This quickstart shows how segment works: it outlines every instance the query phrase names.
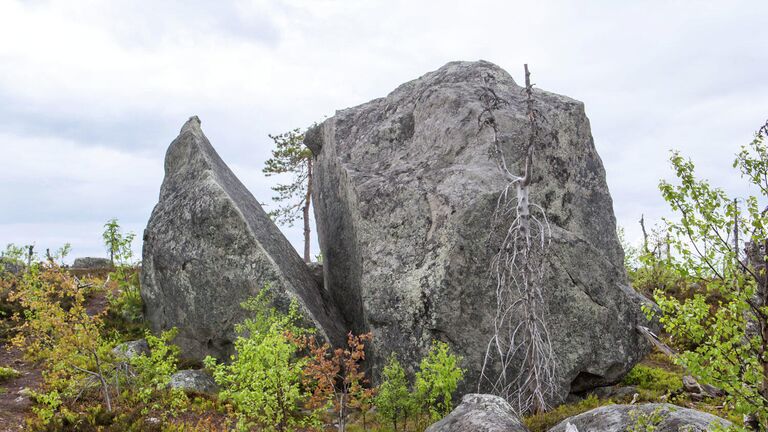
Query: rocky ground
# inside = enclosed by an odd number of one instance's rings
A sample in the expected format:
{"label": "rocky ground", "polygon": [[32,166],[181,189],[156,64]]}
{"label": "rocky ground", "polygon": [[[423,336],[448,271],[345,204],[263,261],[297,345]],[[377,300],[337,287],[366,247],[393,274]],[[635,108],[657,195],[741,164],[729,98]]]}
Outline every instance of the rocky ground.
{"label": "rocky ground", "polygon": [[26,389],[34,389],[38,387],[41,381],[41,374],[39,368],[23,360],[21,353],[18,349],[9,347],[4,341],[0,346],[0,366],[10,367],[18,371],[21,375],[15,378],[0,382],[0,431],[24,431],[25,417],[31,413],[32,403],[26,393]]}

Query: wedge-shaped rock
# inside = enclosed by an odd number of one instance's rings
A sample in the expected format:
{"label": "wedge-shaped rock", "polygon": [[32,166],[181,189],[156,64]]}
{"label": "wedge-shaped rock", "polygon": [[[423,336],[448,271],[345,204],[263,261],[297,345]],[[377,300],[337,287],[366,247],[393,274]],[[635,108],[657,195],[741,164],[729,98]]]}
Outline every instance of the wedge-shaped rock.
{"label": "wedge-shaped rock", "polygon": [[[494,113],[501,145],[513,172],[522,173],[529,127],[523,90],[505,71],[489,62],[454,62],[397,88],[386,97],[340,111],[307,134],[306,142],[317,157],[314,196],[319,238],[324,259],[324,280],[349,324],[358,332],[372,331],[374,338],[368,358],[377,372],[393,350],[413,371],[434,338],[448,342],[463,358],[467,372],[464,390],[477,391],[478,376],[492,332],[497,300],[490,265],[499,245],[489,241],[497,202],[506,183],[493,153],[493,129],[480,127],[479,117],[483,109],[480,96],[487,77],[493,78],[496,93],[507,102]],[[568,394],[615,382],[642,357],[648,346],[634,327],[644,321],[640,307],[642,300],[628,285],[610,196],[601,159],[596,151],[582,102],[535,89],[535,107],[541,115],[541,140],[536,147],[530,201],[544,208],[553,231],[544,273],[543,297],[549,312],[545,315],[557,363],[559,380],[554,402]],[[520,363],[513,362],[508,373],[513,376]]]}
{"label": "wedge-shaped rock", "polygon": [[221,159],[202,132],[199,119],[193,116],[182,128],[180,134],[170,145],[165,158],[165,177],[161,189],[159,202],[154,209],[144,234],[141,294],[145,304],[146,317],[155,331],[178,327],[177,341],[185,358],[199,360],[209,354],[224,359],[233,352],[234,326],[248,315],[239,305],[268,285],[274,290],[276,307],[286,309],[292,299],[296,299],[306,320],[316,327],[320,336],[334,343],[343,341],[343,333],[339,316],[308,268],[288,241],[270,219],[257,201]]}

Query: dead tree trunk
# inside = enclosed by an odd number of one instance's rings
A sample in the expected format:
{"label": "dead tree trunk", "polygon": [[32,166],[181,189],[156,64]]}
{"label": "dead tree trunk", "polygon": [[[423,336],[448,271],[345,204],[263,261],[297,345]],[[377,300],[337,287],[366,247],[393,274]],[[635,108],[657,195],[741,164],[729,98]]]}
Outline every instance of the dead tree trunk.
{"label": "dead tree trunk", "polygon": [[[488,343],[478,388],[490,384],[490,391],[507,399],[519,413],[544,411],[547,407],[548,401],[553,395],[556,383],[554,357],[544,317],[546,310],[542,293],[542,284],[545,254],[551,235],[545,212],[529,200],[533,174],[533,160],[535,147],[539,138],[538,114],[535,108],[529,70],[525,64],[525,78],[526,112],[530,129],[524,155],[524,171],[522,176],[513,174],[509,169],[498,135],[498,127],[493,112],[507,103],[493,90],[493,77],[486,77],[481,98],[484,108],[478,119],[480,130],[489,127],[493,133],[493,148],[497,165],[507,184],[498,198],[492,233],[500,238],[500,244],[491,264],[496,292],[497,304],[493,335]],[[519,369],[514,376],[508,375],[508,370]],[[515,218],[509,223],[510,214]]]}
{"label": "dead tree trunk", "polygon": [[309,215],[311,204],[311,199],[313,183],[313,169],[312,158],[307,158],[307,187],[303,209],[304,237],[304,261],[308,263],[311,261],[310,250],[311,233],[310,226],[310,215]]}

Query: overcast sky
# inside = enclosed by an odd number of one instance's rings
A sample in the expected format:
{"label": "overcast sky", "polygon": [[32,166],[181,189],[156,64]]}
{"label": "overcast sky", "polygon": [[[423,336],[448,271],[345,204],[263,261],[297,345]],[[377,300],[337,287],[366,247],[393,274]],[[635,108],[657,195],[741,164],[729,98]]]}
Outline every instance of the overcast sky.
{"label": "overcast sky", "polygon": [[[267,135],[306,125],[342,109],[385,95],[397,86],[453,60],[489,60],[505,68],[521,83],[523,63],[529,63],[537,86],[584,101],[596,144],[604,163],[618,219],[633,240],[640,239],[637,221],[642,213],[653,222],[668,213],[656,187],[660,178],[670,178],[668,151],[674,147],[694,159],[702,174],[736,194],[747,194],[730,164],[736,151],[768,117],[768,1],[493,1],[201,1],[0,0],[0,243],[35,243],[39,250],[71,242],[74,256],[104,255],[100,234],[106,220],[113,217],[140,236],[159,195],[165,150],[189,115],[200,115],[204,131],[220,154],[260,202],[269,202],[273,180],[260,174],[272,144]],[[300,247],[300,229],[284,229],[295,246]]]}

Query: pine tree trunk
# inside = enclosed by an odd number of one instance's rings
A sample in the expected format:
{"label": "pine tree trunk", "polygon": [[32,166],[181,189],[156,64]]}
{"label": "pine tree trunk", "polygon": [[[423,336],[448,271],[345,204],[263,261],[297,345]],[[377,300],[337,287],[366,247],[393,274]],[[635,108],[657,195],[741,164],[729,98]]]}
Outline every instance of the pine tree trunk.
{"label": "pine tree trunk", "polygon": [[304,261],[308,263],[311,261],[310,254],[310,235],[311,231],[310,229],[309,212],[311,204],[311,198],[313,183],[312,159],[310,157],[307,161],[308,178],[307,176],[307,190],[303,210],[304,234]]}

